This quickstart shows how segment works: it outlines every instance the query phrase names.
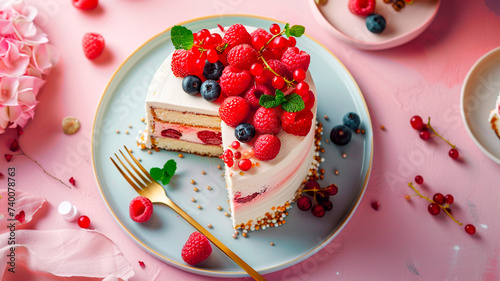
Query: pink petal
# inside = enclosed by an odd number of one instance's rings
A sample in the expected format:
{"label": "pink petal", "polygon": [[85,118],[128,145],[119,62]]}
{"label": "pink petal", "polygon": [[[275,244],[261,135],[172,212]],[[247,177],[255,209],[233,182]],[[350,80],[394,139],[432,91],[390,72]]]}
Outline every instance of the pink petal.
{"label": "pink petal", "polygon": [[[4,216],[4,218],[0,220],[0,233],[10,231],[7,227],[9,221],[6,219],[14,219],[17,214],[22,210],[23,210],[25,214],[24,220],[26,224],[31,221],[34,215],[41,207],[45,201],[45,199],[27,192],[16,190],[15,200],[15,204],[14,208],[15,212],[11,214],[8,208],[12,207],[7,204],[0,204],[0,214]],[[0,196],[2,196],[2,202],[9,202],[8,189],[0,189]]]}
{"label": "pink petal", "polygon": [[30,58],[28,54],[22,52],[22,44],[14,42],[10,39],[5,39],[0,40],[0,76],[19,76],[25,73],[29,63]]}
{"label": "pink petal", "polygon": [[[111,275],[126,281],[135,274],[131,265],[124,257],[121,251],[108,237],[97,231],[78,229],[46,230],[16,230],[16,246],[6,245],[0,249],[0,276],[6,276],[8,267],[10,247],[15,247],[16,264],[27,266],[16,272],[15,280],[68,280],[69,277],[75,277],[75,281],[84,277],[91,278],[105,278]],[[0,241],[8,241],[9,233],[0,234]]]}
{"label": "pink petal", "polygon": [[17,97],[19,83],[18,79],[15,77],[3,77],[0,81],[0,104],[4,105],[5,106],[16,106],[19,104],[18,101],[18,95]]}
{"label": "pink petal", "polygon": [[45,75],[49,74],[50,70],[56,65],[59,59],[59,55],[58,51],[54,47],[49,44],[44,44],[33,47],[33,53],[32,60],[33,58],[33,63],[36,67],[38,69]]}

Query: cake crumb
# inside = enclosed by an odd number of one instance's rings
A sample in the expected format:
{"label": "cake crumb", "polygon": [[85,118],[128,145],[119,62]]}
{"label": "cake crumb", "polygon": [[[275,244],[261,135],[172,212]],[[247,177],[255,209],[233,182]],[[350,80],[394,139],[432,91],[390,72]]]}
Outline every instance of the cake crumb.
{"label": "cake crumb", "polygon": [[202,170],[201,173],[204,175],[206,175],[206,172]]}
{"label": "cake crumb", "polygon": [[209,223],[207,226],[207,227],[211,229],[213,226]]}
{"label": "cake crumb", "polygon": [[195,198],[191,198],[192,203],[193,202],[196,202],[196,199]]}
{"label": "cake crumb", "polygon": [[181,152],[178,156],[179,158],[183,158],[184,156]]}
{"label": "cake crumb", "polygon": [[191,180],[190,181],[191,184],[195,184],[195,182],[193,179]]}
{"label": "cake crumb", "polygon": [[198,188],[196,187],[195,187],[192,189],[196,192],[198,192]]}
{"label": "cake crumb", "polygon": [[202,206],[201,205],[197,205],[198,210],[199,209],[202,209]]}
{"label": "cake crumb", "polygon": [[221,206],[219,205],[218,204],[217,208],[219,211],[222,210]]}
{"label": "cake crumb", "polygon": [[221,169],[221,165],[217,165],[217,168],[220,169]]}
{"label": "cake crumb", "polygon": [[346,153],[342,153],[342,158],[346,159],[347,158],[347,154]]}
{"label": "cake crumb", "polygon": [[212,190],[212,187],[208,185],[206,187],[208,190]]}

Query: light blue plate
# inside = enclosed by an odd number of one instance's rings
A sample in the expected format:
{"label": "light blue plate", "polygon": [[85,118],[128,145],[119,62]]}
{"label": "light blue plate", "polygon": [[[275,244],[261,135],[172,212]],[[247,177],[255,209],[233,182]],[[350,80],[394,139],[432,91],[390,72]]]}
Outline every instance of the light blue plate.
{"label": "light blue plate", "polygon": [[[181,257],[181,248],[194,229],[165,205],[155,205],[153,218],[145,224],[136,223],[129,218],[128,209],[130,200],[137,195],[115,168],[109,158],[125,145],[132,149],[135,156],[142,159],[142,164],[147,168],[160,167],[169,159],[175,159],[178,164],[178,171],[166,189],[170,197],[181,207],[203,225],[212,224],[211,232],[250,265],[263,274],[283,269],[299,262],[319,251],[338,235],[357,208],[366,188],[372,164],[373,134],[369,113],[363,97],[355,81],[343,64],[324,47],[310,37],[304,36],[298,39],[298,47],[308,52],[312,58],[310,69],[318,91],[318,120],[324,124],[325,132],[322,144],[326,151],[322,155],[326,160],[321,166],[325,171],[325,179],[319,183],[324,187],[333,182],[339,186],[339,193],[333,197],[334,208],[322,218],[315,218],[311,213],[298,210],[294,204],[283,226],[263,231],[249,232],[247,239],[240,235],[234,240],[230,218],[223,214],[229,212],[223,172],[216,167],[224,164],[220,159],[184,154],[184,158],[179,158],[178,153],[163,151],[149,154],[136,146],[137,131],[146,127],[140,119],[145,116],[145,96],[152,77],[166,56],[174,50],[170,40],[170,30],[166,30],[144,44],[127,59],[114,74],[105,91],[96,113],[93,129],[92,153],[95,175],[104,201],[117,221],[133,241],[158,258],[180,269],[203,275],[222,277],[238,277],[247,276],[245,272],[216,248],[208,259],[196,266],[190,266],[184,263]],[[194,31],[204,28],[213,28],[220,24],[225,27],[237,23],[267,29],[275,20],[251,16],[235,15],[220,17],[209,17],[186,22],[181,24]],[[332,127],[340,123],[344,114],[351,111],[358,112],[365,134],[354,134],[351,142],[344,148],[325,142]],[[342,158],[342,153],[347,153],[347,159]],[[339,170],[339,175],[334,175],[334,170]],[[218,205],[222,207],[222,212],[217,209]],[[324,119],[325,114],[329,116],[328,120]],[[200,189],[196,193],[194,187]]]}

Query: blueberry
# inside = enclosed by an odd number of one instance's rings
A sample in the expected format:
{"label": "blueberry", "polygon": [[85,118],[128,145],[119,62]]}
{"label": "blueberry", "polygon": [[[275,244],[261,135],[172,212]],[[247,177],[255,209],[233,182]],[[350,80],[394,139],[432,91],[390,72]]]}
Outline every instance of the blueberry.
{"label": "blueberry", "polygon": [[343,125],[336,125],[332,130],[330,134],[330,138],[333,143],[340,146],[346,145],[351,139],[352,134],[348,127],[347,127]]}
{"label": "blueberry", "polygon": [[206,100],[211,102],[216,101],[219,97],[221,93],[221,88],[218,82],[214,80],[205,80],[201,85],[200,92],[202,97]]}
{"label": "blueberry", "polygon": [[203,70],[203,74],[206,79],[209,79],[218,80],[222,74],[224,67],[224,65],[219,61],[218,61],[214,63],[210,63],[207,59]]}
{"label": "blueberry", "polygon": [[343,118],[343,124],[352,130],[355,131],[359,128],[360,124],[360,118],[357,114],[353,112],[348,112]]}
{"label": "blueberry", "polygon": [[200,93],[200,89],[202,82],[200,78],[194,75],[188,75],[183,79],[182,83],[182,87],[185,92],[190,95],[195,95],[199,93]]}
{"label": "blueberry", "polygon": [[385,18],[381,15],[377,14],[370,14],[366,19],[366,25],[369,31],[370,31],[377,34],[383,32],[386,27],[386,22]]}
{"label": "blueberry", "polygon": [[248,123],[242,123],[235,127],[235,137],[236,137],[238,141],[245,143],[250,142],[254,137],[256,133],[254,126]]}

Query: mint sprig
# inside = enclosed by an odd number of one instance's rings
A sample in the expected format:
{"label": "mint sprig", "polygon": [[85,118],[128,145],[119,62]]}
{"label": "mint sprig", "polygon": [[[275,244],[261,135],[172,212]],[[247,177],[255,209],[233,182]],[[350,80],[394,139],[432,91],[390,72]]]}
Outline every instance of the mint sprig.
{"label": "mint sprig", "polygon": [[161,181],[162,185],[167,185],[174,174],[175,174],[177,167],[175,160],[171,159],[164,164],[163,168],[154,167],[150,169],[150,173],[152,178],[157,181]]}
{"label": "mint sprig", "polygon": [[294,25],[290,27],[291,26],[287,23],[284,28],[285,30],[285,35],[288,37],[292,37],[290,36],[297,37],[301,37],[305,32],[305,27],[300,25]]}
{"label": "mint sprig", "polygon": [[175,49],[183,49],[187,50],[191,49],[194,44],[194,36],[192,31],[187,28],[183,26],[177,26],[177,25],[171,28],[171,39]]}
{"label": "mint sprig", "polygon": [[284,93],[280,90],[276,89],[276,96],[268,95],[262,95],[259,100],[259,104],[265,108],[272,108],[276,107],[281,106],[284,111],[291,112],[297,112],[303,110],[305,106],[304,102],[300,95],[294,93],[284,96]]}

